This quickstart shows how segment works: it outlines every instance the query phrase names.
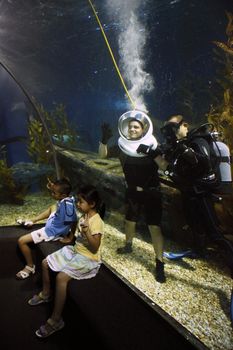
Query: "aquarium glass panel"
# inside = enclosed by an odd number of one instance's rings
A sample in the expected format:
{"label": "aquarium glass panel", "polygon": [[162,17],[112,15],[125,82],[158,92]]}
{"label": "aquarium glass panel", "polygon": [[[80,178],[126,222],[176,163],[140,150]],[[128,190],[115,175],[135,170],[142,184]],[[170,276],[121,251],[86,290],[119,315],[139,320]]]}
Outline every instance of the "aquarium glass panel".
{"label": "aquarium glass panel", "polygon": [[[14,225],[18,219],[25,221],[33,218],[55,202],[52,192],[54,182],[65,177],[71,182],[73,196],[85,185],[92,185],[97,188],[106,206],[104,239],[102,254],[103,261],[152,307],[159,306],[197,340],[197,344],[213,349],[232,349],[231,303],[233,256],[233,203],[231,169],[233,143],[233,0],[136,0],[132,1],[118,0],[62,0],[8,1],[0,0],[0,188],[1,226]],[[198,149],[190,140],[194,136],[205,140],[211,148],[210,154],[203,142]],[[221,174],[218,190],[213,186],[217,169]],[[179,128],[190,132],[177,137]],[[174,171],[176,164],[181,164],[178,172]],[[210,163],[204,162],[207,156],[212,158]],[[196,170],[197,163],[202,165]]]}

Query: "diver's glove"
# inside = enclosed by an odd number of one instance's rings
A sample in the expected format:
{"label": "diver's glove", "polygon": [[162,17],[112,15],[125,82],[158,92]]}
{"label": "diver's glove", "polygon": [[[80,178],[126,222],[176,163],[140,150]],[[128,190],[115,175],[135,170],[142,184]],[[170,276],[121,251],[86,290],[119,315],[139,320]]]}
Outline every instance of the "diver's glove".
{"label": "diver's glove", "polygon": [[140,144],[136,151],[138,152],[136,153],[141,153],[147,155],[152,158],[154,159],[155,158],[159,155],[163,154],[162,153],[161,149],[158,146],[155,150],[151,148],[153,147],[151,146],[149,146],[144,144]]}
{"label": "diver's glove", "polygon": [[109,124],[107,123],[103,123],[101,126],[102,134],[101,143],[106,145],[111,137],[113,136],[112,130]]}
{"label": "diver's glove", "polygon": [[176,153],[191,165],[193,166],[198,164],[198,159],[197,159],[195,151],[188,147],[182,143],[178,144],[176,152]]}

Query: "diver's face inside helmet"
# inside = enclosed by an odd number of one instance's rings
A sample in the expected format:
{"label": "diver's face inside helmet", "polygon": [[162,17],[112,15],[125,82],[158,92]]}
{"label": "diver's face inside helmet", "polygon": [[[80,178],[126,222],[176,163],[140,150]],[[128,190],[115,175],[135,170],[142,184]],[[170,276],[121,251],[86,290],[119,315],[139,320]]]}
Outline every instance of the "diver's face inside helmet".
{"label": "diver's face inside helmet", "polygon": [[144,129],[142,123],[136,120],[131,120],[128,125],[128,138],[132,140],[136,140],[142,138]]}

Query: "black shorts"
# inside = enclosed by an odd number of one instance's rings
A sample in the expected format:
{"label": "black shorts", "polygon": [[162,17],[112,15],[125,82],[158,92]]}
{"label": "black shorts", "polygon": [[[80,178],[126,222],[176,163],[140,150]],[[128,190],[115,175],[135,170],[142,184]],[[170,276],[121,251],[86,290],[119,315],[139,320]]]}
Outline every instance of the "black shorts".
{"label": "black shorts", "polygon": [[144,216],[146,224],[149,225],[155,225],[159,226],[161,222],[162,214],[162,195],[159,187],[155,188],[149,188],[142,191],[136,191],[136,189],[126,189],[126,210],[125,219],[131,221],[137,222],[139,220],[139,216],[142,215]]}

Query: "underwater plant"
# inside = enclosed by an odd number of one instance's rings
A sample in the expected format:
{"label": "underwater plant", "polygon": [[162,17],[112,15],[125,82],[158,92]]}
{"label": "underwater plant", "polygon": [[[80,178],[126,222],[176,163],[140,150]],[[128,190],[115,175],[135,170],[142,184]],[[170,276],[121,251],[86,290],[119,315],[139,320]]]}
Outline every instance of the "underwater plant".
{"label": "underwater plant", "polygon": [[226,11],[226,15],[228,19],[228,23],[226,28],[227,40],[226,42],[213,41],[214,44],[218,47],[225,51],[228,55],[233,56],[233,13]]}
{"label": "underwater plant", "polygon": [[[223,140],[230,147],[231,158],[233,154],[233,79],[233,13],[226,12],[228,23],[226,29],[227,38],[226,43],[222,43],[214,41],[212,42],[218,47],[214,49],[214,59],[219,65],[219,69],[217,70],[216,87],[216,95],[215,104],[210,106],[210,109],[206,116],[208,121],[213,124],[220,133]],[[224,197],[221,204],[216,204],[217,209],[222,222],[224,231],[232,236],[233,210],[233,195],[229,195]],[[231,164],[232,175],[233,173],[233,164]],[[227,50],[225,49],[227,45]]]}
{"label": "underwater plant", "polygon": [[[231,155],[233,155],[233,137],[232,139],[233,131],[233,103],[230,89],[226,89],[223,94],[223,101],[219,105],[215,107],[211,106],[209,113],[207,115],[208,122],[212,123],[221,134],[223,136],[221,136],[228,145],[231,151]],[[233,95],[233,90],[232,93]]]}
{"label": "underwater plant", "polygon": [[[69,123],[67,114],[66,113],[64,105],[60,104],[56,106],[55,110],[50,112],[45,109],[42,104],[38,104],[37,107],[40,113],[43,117],[45,121],[49,131],[53,138],[55,138],[57,143],[62,145],[65,141],[67,147],[71,147],[75,145],[77,137],[77,134],[74,127]],[[50,164],[52,159],[52,153],[50,149],[50,143],[42,125],[41,121],[30,116],[28,132],[29,132],[28,152],[34,162],[46,164]],[[63,139],[66,137],[66,140]]]}
{"label": "underwater plant", "polygon": [[[220,131],[224,140],[228,145],[231,151],[231,156],[233,153],[233,137],[232,139],[233,131],[233,55],[231,54],[220,45],[215,41],[212,42],[217,45],[217,49],[214,49],[214,60],[218,63],[218,67],[216,75],[216,96],[215,103],[209,107],[210,109],[206,116],[209,122],[213,123],[217,130]],[[226,28],[226,32],[227,36],[226,44],[230,49],[233,44],[233,14],[229,12],[226,12],[228,23]]]}
{"label": "underwater plant", "polygon": [[10,203],[18,204],[22,204],[24,203],[24,199],[26,192],[26,186],[21,185],[17,185],[14,180],[12,168],[8,167],[7,162],[5,158],[5,147],[4,145],[0,147],[0,152],[2,159],[0,159],[0,202],[3,203],[9,202]]}
{"label": "underwater plant", "polygon": [[51,154],[49,151],[50,146],[49,141],[46,134],[45,135],[44,129],[42,124],[39,120],[35,119],[31,119],[29,125],[28,131],[29,135],[29,140],[27,148],[29,154],[33,161],[37,163],[42,163],[46,164],[50,163],[51,158]]}
{"label": "underwater plant", "polygon": [[77,138],[77,134],[76,127],[68,120],[68,116],[65,110],[65,106],[62,104],[60,104],[56,106],[55,110],[49,113],[47,112],[43,109],[45,114],[45,119],[47,123],[48,127],[50,131],[53,136],[56,136],[57,143],[66,144],[67,147],[72,147],[76,145]]}

